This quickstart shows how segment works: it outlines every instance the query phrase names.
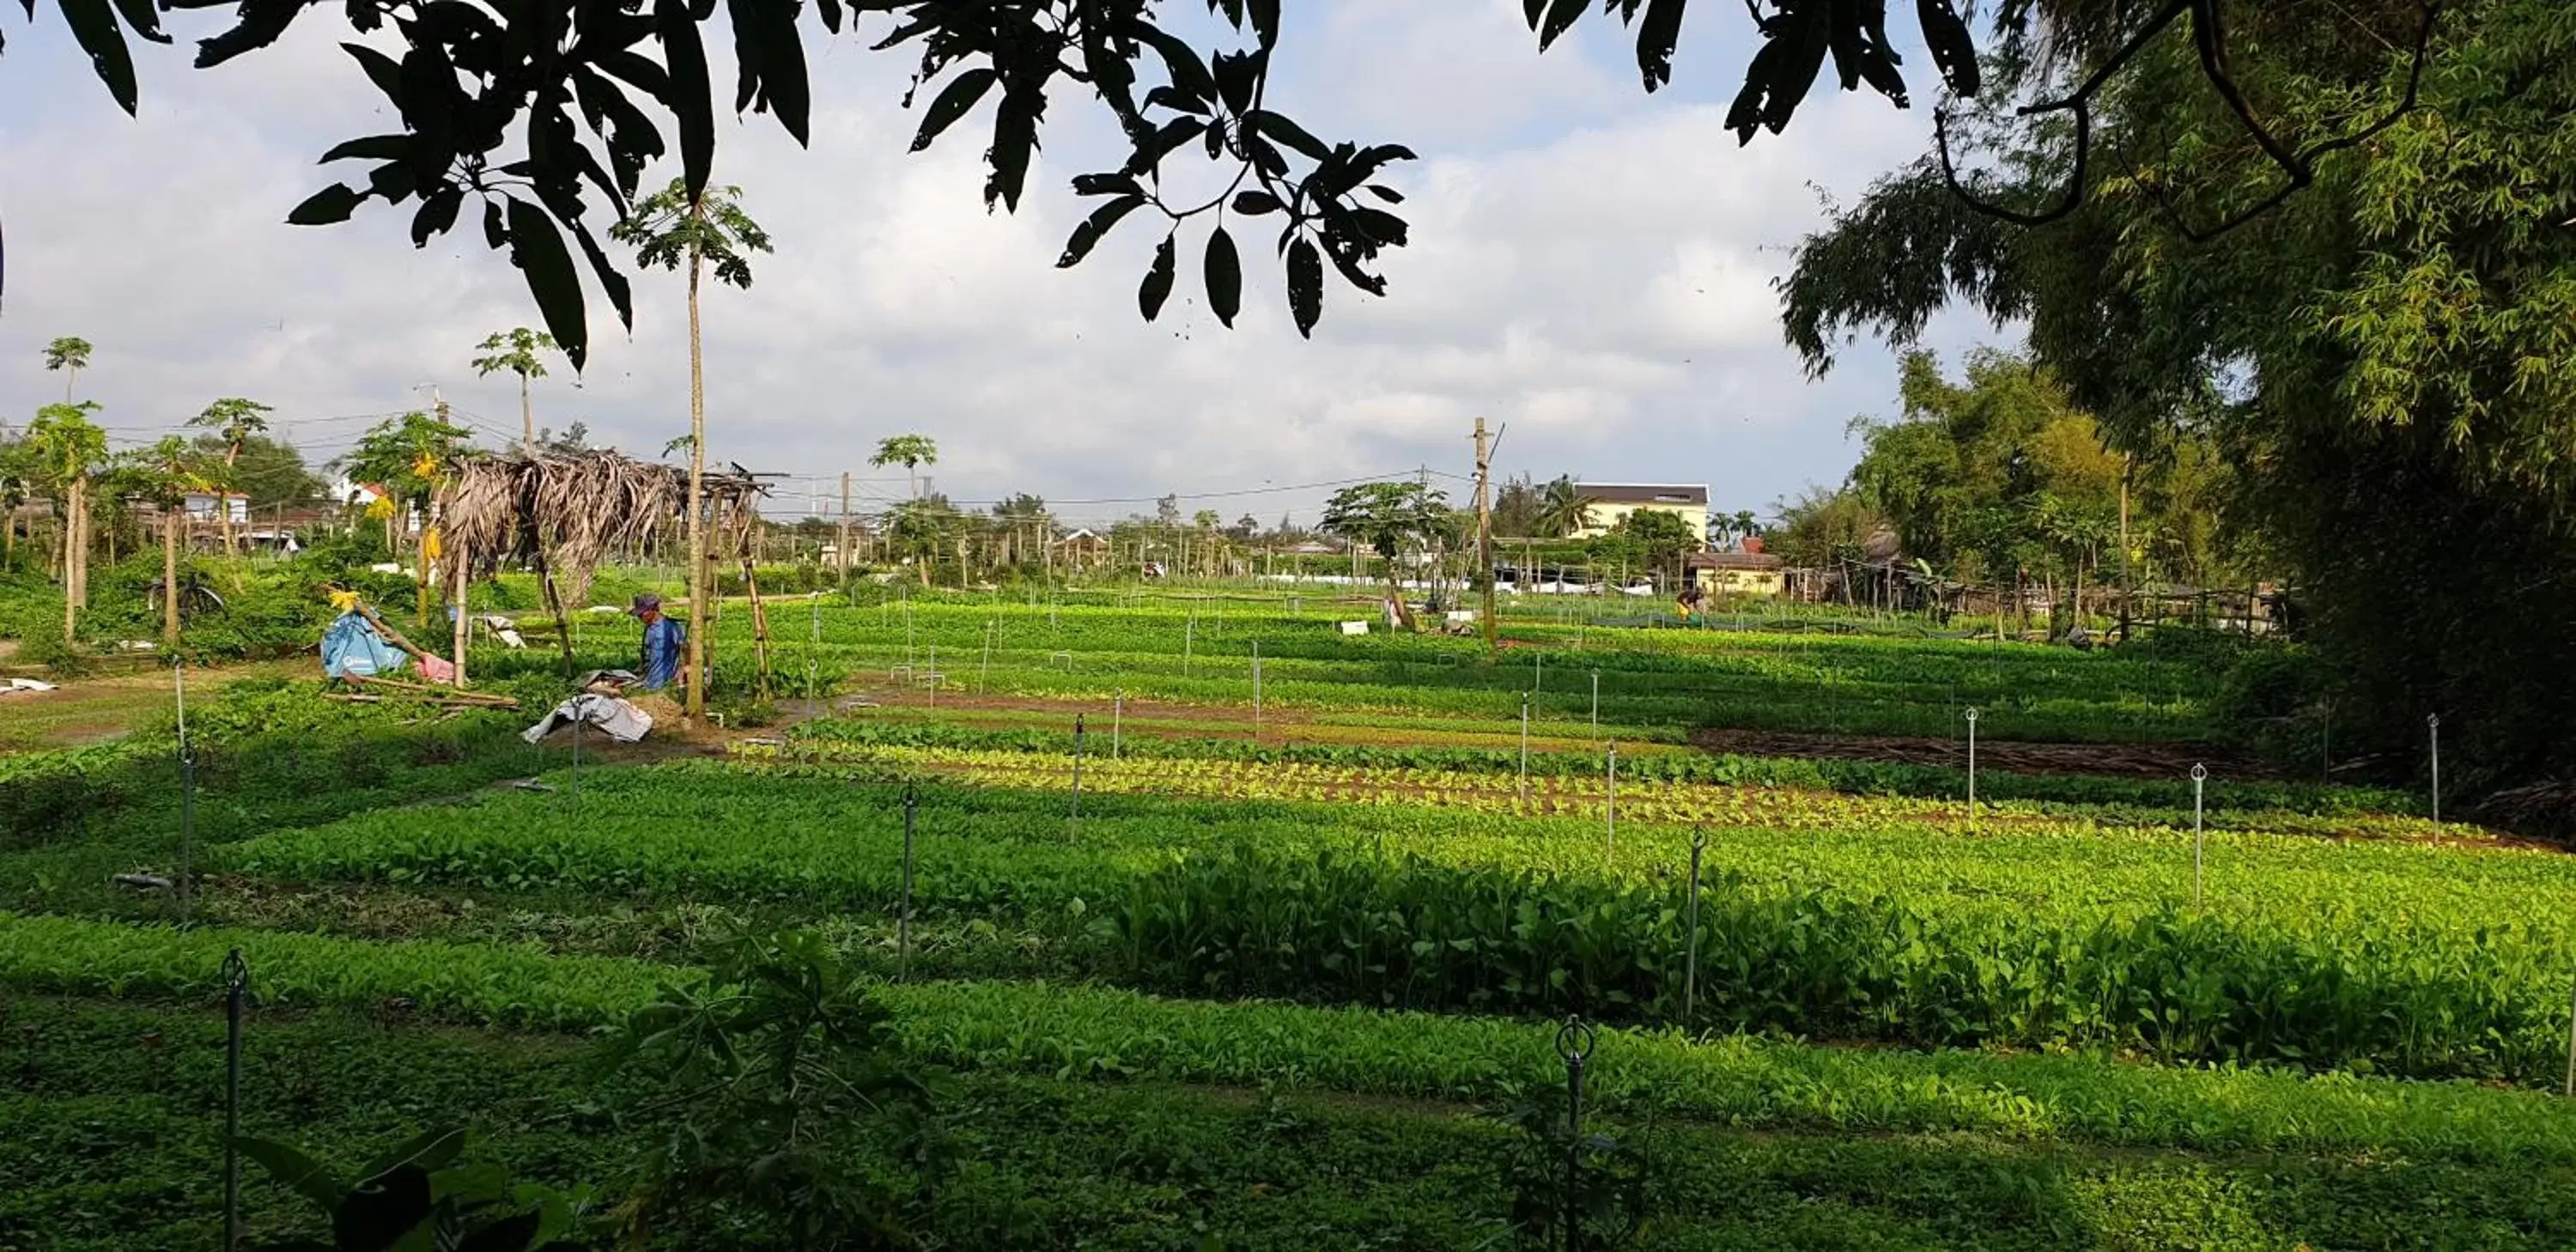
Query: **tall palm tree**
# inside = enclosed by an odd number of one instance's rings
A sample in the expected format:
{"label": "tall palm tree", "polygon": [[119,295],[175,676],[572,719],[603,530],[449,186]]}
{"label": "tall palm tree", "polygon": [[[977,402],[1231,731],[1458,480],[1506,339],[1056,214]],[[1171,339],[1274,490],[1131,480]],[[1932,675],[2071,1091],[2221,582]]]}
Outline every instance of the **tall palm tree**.
{"label": "tall palm tree", "polygon": [[45,367],[50,371],[61,371],[67,373],[65,402],[70,403],[78,373],[88,366],[93,347],[87,340],[74,336],[55,337],[44,350]]}
{"label": "tall palm tree", "polygon": [[[264,415],[272,411],[271,407],[245,398],[229,397],[217,399],[188,424],[213,430],[225,446],[223,485],[229,490],[231,469],[235,466],[245,440],[268,430],[268,424]],[[229,500],[219,497],[216,506],[225,551],[230,555],[236,547]]]}
{"label": "tall palm tree", "polygon": [[880,468],[892,464],[903,464],[907,470],[910,495],[917,498],[920,493],[915,469],[921,464],[937,464],[937,444],[930,437],[918,434],[903,434],[883,439],[869,461],[871,466]]}
{"label": "tall palm tree", "polygon": [[78,611],[86,605],[88,528],[88,488],[94,475],[108,457],[107,433],[89,419],[101,407],[94,402],[45,405],[29,427],[25,438],[29,463],[37,479],[58,493],[64,512],[63,576],[65,604],[64,630],[67,643],[74,635]]}
{"label": "tall palm tree", "polygon": [[1583,492],[1570,477],[1561,476],[1548,484],[1542,493],[1535,526],[1544,537],[1564,537],[1583,527],[1588,510],[1596,500]]}
{"label": "tall palm tree", "polygon": [[763,229],[739,207],[740,187],[707,187],[693,194],[681,178],[637,204],[629,216],[610,229],[612,239],[636,248],[639,265],[687,270],[691,385],[690,469],[685,536],[690,550],[689,596],[694,622],[686,640],[688,673],[685,712],[692,721],[704,714],[705,671],[704,626],[712,589],[711,569],[702,530],[705,453],[702,331],[699,296],[702,272],[711,266],[717,281],[746,290],[753,280],[747,254],[771,252],[771,241]]}
{"label": "tall palm tree", "polygon": [[482,354],[471,361],[479,377],[506,370],[518,376],[523,410],[523,446],[532,452],[536,444],[530,393],[530,379],[547,375],[542,353],[557,350],[556,342],[545,332],[520,327],[504,332],[494,332],[476,347]]}

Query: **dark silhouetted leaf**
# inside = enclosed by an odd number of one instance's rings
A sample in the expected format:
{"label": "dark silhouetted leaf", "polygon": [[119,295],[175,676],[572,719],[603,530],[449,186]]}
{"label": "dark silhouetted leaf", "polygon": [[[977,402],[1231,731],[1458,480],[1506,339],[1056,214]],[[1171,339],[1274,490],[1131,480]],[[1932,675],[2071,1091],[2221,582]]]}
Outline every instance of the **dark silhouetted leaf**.
{"label": "dark silhouetted leaf", "polygon": [[1292,120],[1282,115],[1266,110],[1249,113],[1247,120],[1257,132],[1288,146],[1313,160],[1322,161],[1329,155],[1331,149]]}
{"label": "dark silhouetted leaf", "polygon": [[1153,261],[1139,288],[1138,303],[1143,318],[1150,322],[1157,318],[1174,285],[1176,265],[1175,237],[1167,235],[1158,247]]}
{"label": "dark silhouetted leaf", "polygon": [[1670,82],[1674,51],[1677,45],[1686,0],[1648,0],[1637,35],[1636,52],[1645,90],[1651,92]]}
{"label": "dark silhouetted leaf", "polygon": [[951,80],[929,106],[911,146],[911,151],[918,152],[927,149],[943,131],[973,108],[998,80],[998,72],[988,67],[977,67],[966,71]]}
{"label": "dark silhouetted leaf", "polygon": [[1124,173],[1091,173],[1076,176],[1071,183],[1077,195],[1087,196],[1106,195],[1143,195],[1143,189],[1134,177]]}
{"label": "dark silhouetted leaf", "polygon": [[336,183],[314,194],[291,210],[286,220],[293,225],[326,225],[345,221],[365,198],[365,194],[342,184]]}
{"label": "dark silhouetted leaf", "polygon": [[1371,184],[1366,189],[1385,202],[1392,204],[1402,204],[1405,198],[1394,189],[1381,185]]}
{"label": "dark silhouetted leaf", "polygon": [[395,1169],[409,1165],[429,1173],[446,1168],[460,1156],[465,1142],[465,1133],[461,1128],[443,1127],[425,1131],[385,1151],[362,1168],[358,1176],[359,1186]]}
{"label": "dark silhouetted leaf", "polygon": [[197,68],[213,68],[243,53],[270,45],[282,36],[304,7],[306,0],[243,0],[235,27],[200,42],[194,63]]}
{"label": "dark silhouetted leaf", "polygon": [[627,278],[611,263],[587,225],[575,218],[573,225],[575,236],[592,268],[594,274],[609,297],[622,325],[632,330],[631,287]]}
{"label": "dark silhouetted leaf", "polygon": [[357,158],[380,160],[406,160],[411,153],[414,138],[404,133],[363,137],[345,141],[327,150],[317,163],[326,163],[340,159]]}
{"label": "dark silhouetted leaf", "polygon": [[1141,175],[1157,167],[1161,159],[1180,146],[1199,136],[1208,129],[1208,123],[1198,117],[1174,119],[1165,123],[1150,136],[1136,144],[1134,151],[1126,165],[1126,172],[1132,175]]}
{"label": "dark silhouetted leaf", "polygon": [[464,194],[462,188],[450,185],[426,194],[412,221],[411,237],[416,247],[425,247],[429,238],[452,228],[459,213]]}
{"label": "dark silhouetted leaf", "polygon": [[1083,222],[1077,225],[1057,263],[1057,268],[1069,268],[1083,260],[1114,225],[1126,215],[1147,202],[1142,194],[1121,197],[1098,206]]}
{"label": "dark silhouetted leaf", "polygon": [[129,50],[108,0],[60,0],[63,15],[81,49],[89,56],[95,74],[121,108],[131,116],[137,110],[138,88]]}
{"label": "dark silhouetted leaf", "polygon": [[1235,195],[1231,207],[1236,213],[1248,216],[1259,216],[1279,211],[1283,207],[1276,197],[1263,190],[1245,190]]}
{"label": "dark silhouetted leaf", "polygon": [[1007,89],[997,107],[992,144],[986,155],[989,167],[986,195],[987,208],[997,200],[1008,210],[1015,210],[1037,142],[1037,119],[1031,98],[1023,93]]}
{"label": "dark silhouetted leaf", "polygon": [[1203,277],[1210,307],[1222,324],[1230,328],[1240,306],[1242,275],[1239,254],[1229,233],[1220,225],[1210,235],[1204,258]]}
{"label": "dark silhouetted leaf", "polygon": [[382,51],[356,43],[342,43],[341,47],[357,60],[365,73],[387,100],[399,104],[401,97],[400,68],[397,62]]}
{"label": "dark silhouetted leaf", "polygon": [[669,78],[669,93],[663,100],[677,118],[686,189],[692,197],[703,192],[710,174],[715,143],[711,90],[708,68],[697,24],[686,0],[657,0],[655,20]]}
{"label": "dark silhouetted leaf", "polygon": [[1250,0],[1248,8],[1251,21],[1260,46],[1265,49],[1275,46],[1277,40],[1280,8],[1280,0]]}
{"label": "dark silhouetted leaf", "polygon": [[551,333],[577,371],[584,366],[586,356],[587,336],[582,294],[577,273],[556,225],[541,207],[512,197],[507,203],[509,236],[513,255]]}
{"label": "dark silhouetted leaf", "polygon": [[127,26],[137,35],[153,43],[166,44],[173,42],[171,37],[162,30],[157,12],[150,0],[115,0],[115,6]]}
{"label": "dark silhouetted leaf", "polygon": [[292,1146],[262,1139],[238,1137],[232,1141],[242,1155],[260,1166],[280,1183],[304,1196],[326,1213],[335,1208],[341,1197],[342,1185],[328,1169]]}
{"label": "dark silhouetted leaf", "polygon": [[1407,225],[1402,219],[1381,210],[1363,207],[1351,209],[1351,215],[1370,238],[1385,246],[1403,246],[1407,240]]}
{"label": "dark silhouetted leaf", "polygon": [[1301,237],[1290,243],[1287,254],[1287,292],[1293,319],[1301,337],[1311,337],[1311,331],[1320,319],[1322,292],[1322,265],[1317,250],[1311,240]]}
{"label": "dark silhouetted leaf", "polygon": [[541,1214],[531,1212],[493,1223],[457,1244],[455,1252],[526,1252],[542,1225]]}
{"label": "dark silhouetted leaf", "polygon": [[1135,37],[1154,48],[1164,62],[1174,90],[1187,97],[1203,102],[1212,102],[1217,96],[1215,82],[1207,66],[1186,42],[1148,23],[1139,21],[1129,27]]}
{"label": "dark silhouetted leaf", "polygon": [[383,1252],[415,1229],[428,1217],[433,1203],[428,1172],[416,1166],[402,1166],[391,1170],[344,1194],[333,1213],[334,1242],[342,1252]]}
{"label": "dark silhouetted leaf", "polygon": [[1574,23],[1587,6],[1587,0],[1551,0],[1538,27],[1539,45],[1542,53]]}
{"label": "dark silhouetted leaf", "polygon": [[1948,0],[1917,0],[1918,21],[1937,70],[1953,92],[1963,97],[1975,97],[1981,89],[1981,76],[1972,39],[1964,22]]}

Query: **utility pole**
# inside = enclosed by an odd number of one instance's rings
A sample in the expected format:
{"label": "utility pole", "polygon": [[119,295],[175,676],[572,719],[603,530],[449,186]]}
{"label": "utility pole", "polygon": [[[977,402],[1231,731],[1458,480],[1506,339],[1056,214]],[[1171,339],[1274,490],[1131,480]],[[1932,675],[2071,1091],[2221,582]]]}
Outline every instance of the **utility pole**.
{"label": "utility pole", "polygon": [[1483,634],[1490,650],[1498,649],[1498,628],[1495,620],[1496,602],[1494,563],[1492,557],[1489,488],[1490,449],[1484,418],[1476,418],[1473,435],[1475,454],[1478,563],[1483,577],[1482,614]]}
{"label": "utility pole", "polygon": [[851,537],[850,530],[851,495],[852,485],[850,471],[842,471],[840,485],[840,514],[836,550],[837,564],[846,584],[849,563]]}

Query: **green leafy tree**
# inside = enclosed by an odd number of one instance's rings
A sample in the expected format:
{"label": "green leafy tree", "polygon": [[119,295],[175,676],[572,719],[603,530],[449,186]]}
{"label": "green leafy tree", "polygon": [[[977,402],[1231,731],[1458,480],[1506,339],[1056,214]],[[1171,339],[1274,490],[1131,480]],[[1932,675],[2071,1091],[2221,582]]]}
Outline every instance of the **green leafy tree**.
{"label": "green leafy tree", "polygon": [[[400,552],[396,539],[406,510],[416,510],[426,519],[439,487],[470,448],[470,431],[428,414],[413,412],[372,426],[338,463],[353,478],[382,486],[388,494],[388,547]],[[416,543],[417,617],[425,629],[428,617],[430,558],[426,550],[430,530],[425,524]]]}
{"label": "green leafy tree", "polygon": [[30,463],[30,449],[24,436],[0,429],[0,571],[14,566],[19,526],[17,512],[32,499],[36,474]]}
{"label": "green leafy tree", "polygon": [[556,342],[545,332],[520,327],[489,335],[475,348],[480,354],[470,361],[478,376],[488,376],[499,371],[517,375],[522,402],[524,447],[534,450],[539,444],[533,417],[530,384],[533,378],[546,376],[545,354],[557,351]]}
{"label": "green leafy tree", "polygon": [[[235,469],[246,440],[268,430],[267,414],[273,411],[270,406],[240,397],[227,397],[216,400],[189,422],[189,426],[212,430],[223,444],[222,468],[226,473],[214,476],[227,490],[233,487],[231,471]],[[230,509],[227,502],[218,500],[217,509],[224,548],[229,554],[236,547]]]}
{"label": "green leafy tree", "polygon": [[[2203,63],[2161,45],[2091,104],[2088,159],[2076,184],[2059,132],[2001,132],[1971,189],[1999,204],[2065,210],[2033,230],[1937,206],[1955,202],[1938,161],[1891,176],[1802,246],[1782,294],[1789,338],[1819,370],[1855,331],[1909,343],[1933,312],[1957,302],[2027,326],[2031,350],[2148,478],[2175,455],[2175,431],[2202,431],[2234,478],[2225,509],[2294,580],[2322,680],[2308,707],[2264,710],[2314,719],[2314,700],[2332,695],[2336,743],[2420,763],[2424,714],[2442,713],[2446,750],[2459,742],[2478,773],[2446,782],[2497,791],[2576,778],[2576,642],[2576,441],[2565,437],[2576,405],[2576,324],[2567,276],[2576,270],[2576,205],[2565,176],[2576,164],[2576,9],[2548,0],[2476,0],[2444,7],[2419,77],[2412,71],[2421,9],[2386,4],[2323,17],[2273,6],[2238,6],[2230,16],[2236,45],[2285,50],[2235,65],[2236,83],[2274,135],[2295,148],[2334,145],[2314,162],[2312,185],[2261,213],[2283,181],[2228,100],[2205,92]],[[2084,62],[2130,37],[2099,14],[2056,31],[2062,56],[2008,68],[2007,96],[2030,100],[2066,90]]]}
{"label": "green leafy tree", "polygon": [[94,349],[90,342],[80,337],[66,336],[52,339],[44,350],[45,369],[62,372],[66,375],[65,402],[71,401],[78,374],[88,367]]}
{"label": "green leafy tree", "polygon": [[916,470],[920,465],[938,463],[937,443],[927,435],[905,434],[883,438],[868,462],[873,467],[881,468],[899,463],[906,468],[909,482],[908,494],[917,497],[920,491]]}
{"label": "green leafy tree", "polygon": [[[739,187],[705,188],[702,167],[693,164],[697,177],[676,181],[636,205],[610,232],[612,239],[634,248],[641,266],[686,271],[689,326],[691,429],[689,435],[690,468],[685,539],[690,553],[689,593],[692,612],[703,616],[713,593],[711,562],[703,535],[705,443],[703,347],[700,300],[701,275],[710,268],[717,282],[745,290],[753,283],[749,255],[772,251],[770,237],[739,205]],[[686,715],[693,720],[703,716],[706,683],[704,629],[692,629],[687,636]],[[577,368],[582,360],[577,350],[568,349]]]}
{"label": "green leafy tree", "polygon": [[33,479],[54,495],[63,520],[61,567],[65,601],[64,632],[66,643],[74,638],[78,611],[86,606],[89,535],[89,490],[94,477],[104,469],[109,458],[106,432],[89,419],[101,409],[94,401],[43,406],[28,427],[24,440],[24,463]]}
{"label": "green leafy tree", "polygon": [[[214,492],[222,477],[223,464],[176,434],[165,436],[154,445],[119,458],[112,471],[119,494],[139,495],[158,506],[163,534],[163,573],[160,589],[164,619],[163,636],[166,645],[176,646],[181,634],[181,592],[178,559],[187,521],[186,500],[191,493]],[[216,498],[218,512],[222,512],[223,500],[219,493]]]}
{"label": "green leafy tree", "polygon": [[1667,510],[1639,508],[1622,518],[1614,531],[1635,541],[1641,562],[1664,576],[1677,580],[1680,576],[1682,557],[1702,547],[1703,537],[1693,533],[1689,524],[1678,515]]}
{"label": "green leafy tree", "polygon": [[884,528],[889,550],[900,558],[913,559],[921,586],[931,585],[933,566],[953,547],[963,531],[962,518],[943,494],[936,493],[899,502],[889,511]]}
{"label": "green leafy tree", "polygon": [[1406,630],[1417,628],[1400,586],[1400,568],[1396,559],[1406,544],[1428,544],[1446,523],[1447,508],[1444,494],[1417,481],[1359,483],[1336,491],[1325,506],[1320,529],[1372,549],[1383,560],[1389,598]]}
{"label": "green leafy tree", "polygon": [[235,445],[216,435],[200,435],[195,442],[199,450],[213,453],[217,459],[231,458],[225,481],[228,488],[246,496],[246,506],[254,510],[286,505],[300,505],[320,498],[329,484],[310,470],[301,452],[296,447],[266,435],[246,435]]}

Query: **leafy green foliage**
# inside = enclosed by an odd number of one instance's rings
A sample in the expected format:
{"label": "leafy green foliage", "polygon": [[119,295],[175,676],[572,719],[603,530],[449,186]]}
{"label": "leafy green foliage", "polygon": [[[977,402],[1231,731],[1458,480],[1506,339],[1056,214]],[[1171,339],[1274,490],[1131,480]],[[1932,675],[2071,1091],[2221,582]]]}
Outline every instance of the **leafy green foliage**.
{"label": "leafy green foliage", "polygon": [[[2206,239],[2209,222],[2235,220],[2277,192],[2278,171],[2247,144],[2246,119],[2210,90],[2200,61],[2169,41],[2140,57],[2093,111],[2082,206],[2059,223],[2028,232],[1932,206],[1949,195],[1943,172],[1930,161],[1892,177],[1805,246],[1783,293],[1789,336],[1816,369],[1829,364],[1834,339],[1864,329],[1909,342],[1930,312],[1956,300],[2029,325],[2033,354],[2143,467],[2204,438],[2239,478],[2225,502],[2296,575],[2308,630],[2330,670],[2341,743],[2410,763],[2422,761],[2423,717],[2443,715],[2453,793],[2564,776],[2576,763],[2565,707],[2571,580],[2568,504],[2576,457],[2558,436],[2576,379],[2568,309],[2576,203],[2563,176],[2576,145],[2576,13],[2545,0],[2484,0],[2442,7],[2415,109],[2404,113],[2421,5],[2370,6],[2311,23],[2274,9],[2238,14],[2231,40],[2267,52],[2236,67],[2236,80],[2275,134],[2310,144],[2389,116],[2390,127],[2315,164],[2315,186],[2244,228]],[[2005,132],[1982,192],[2019,205],[2053,202],[2067,178],[2059,134],[2044,126]],[[2086,58],[2134,33],[2097,13],[2059,28],[2074,55],[2016,64],[2007,97],[2062,92]]]}
{"label": "leafy green foliage", "polygon": [[[636,1186],[617,1217],[631,1237],[674,1228],[701,1228],[729,1245],[744,1239],[804,1250],[915,1247],[910,1229],[942,1167],[929,1087],[889,1056],[889,1015],[823,941],[811,932],[738,930],[709,945],[705,979],[666,987],[660,1000],[637,1010],[599,1062],[603,1070],[643,1076],[660,1093],[643,1107],[672,1114],[672,1125],[640,1164]],[[900,1189],[862,1169],[853,1144],[890,1139],[893,1156],[915,1166],[910,1187]]]}
{"label": "leafy green foliage", "polygon": [[456,1252],[529,1252],[541,1248],[574,1248],[560,1236],[574,1223],[574,1207],[566,1197],[524,1185],[514,1187],[495,1169],[460,1164],[467,1137],[462,1129],[434,1129],[397,1145],[358,1170],[345,1186],[327,1167],[285,1143],[252,1138],[237,1141],[243,1156],[262,1167],[277,1181],[305,1197],[330,1220],[331,1240],[298,1239],[254,1245],[253,1252],[407,1252],[412,1249],[452,1249]]}
{"label": "leafy green foliage", "polygon": [[[2152,1068],[2094,1057],[1816,1048],[1743,1037],[1688,1040],[1675,1033],[1604,1029],[1589,1074],[1588,1105],[1605,1111],[1660,1110],[1739,1125],[1887,1132],[1971,1131],[2133,1146],[2347,1153],[2385,1147],[2423,1158],[2517,1168],[2576,1166],[2576,1136],[2558,1096],[2462,1084],[2406,1083],[2344,1075],[2305,1077],[2257,1069]],[[1489,1096],[1516,1082],[1535,1087],[1562,1080],[1553,1024],[1171,999],[1051,983],[924,983],[880,988],[907,1057],[972,1069],[1246,1085],[1269,1079],[1332,1091],[1434,1097]],[[369,1010],[396,996],[439,1021],[581,1028],[613,1024],[655,999],[668,971],[631,962],[545,956],[520,948],[358,940],[249,930],[142,928],[81,919],[0,914],[0,977],[19,990],[213,1001],[224,951],[241,946],[256,964],[255,994],[262,1003]]]}

